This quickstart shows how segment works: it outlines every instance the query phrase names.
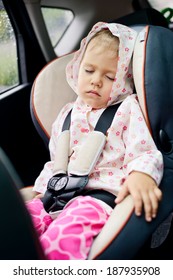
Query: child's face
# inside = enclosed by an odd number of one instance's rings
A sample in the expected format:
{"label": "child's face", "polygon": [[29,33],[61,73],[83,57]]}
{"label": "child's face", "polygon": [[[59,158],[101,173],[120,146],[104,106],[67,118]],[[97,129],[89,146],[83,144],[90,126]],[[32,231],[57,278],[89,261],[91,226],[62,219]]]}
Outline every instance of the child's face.
{"label": "child's face", "polygon": [[114,79],[116,74],[118,57],[117,58],[117,53],[112,51],[112,50],[99,45],[95,46],[95,42],[91,41],[88,45],[81,63],[79,71],[78,84],[78,93],[79,95],[85,103],[93,108],[97,109],[106,107],[109,100],[112,87]]}

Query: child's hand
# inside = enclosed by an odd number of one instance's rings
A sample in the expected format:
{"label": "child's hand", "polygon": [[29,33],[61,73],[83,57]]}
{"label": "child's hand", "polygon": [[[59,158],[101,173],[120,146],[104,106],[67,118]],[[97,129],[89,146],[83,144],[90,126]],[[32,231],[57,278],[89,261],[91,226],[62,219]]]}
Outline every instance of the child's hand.
{"label": "child's hand", "polygon": [[158,208],[158,204],[162,197],[162,193],[161,191],[156,184],[154,180],[150,176],[146,174],[141,172],[133,171],[128,177],[124,183],[122,187],[122,189],[119,193],[115,201],[116,203],[120,203],[128,194],[131,194],[133,198],[134,202],[135,210],[136,215],[140,216],[142,212],[142,208],[144,207],[145,215],[145,219],[149,222],[154,218],[156,217],[157,212]]}
{"label": "child's hand", "polygon": [[38,194],[34,197],[40,199],[44,197],[45,196],[41,193]]}

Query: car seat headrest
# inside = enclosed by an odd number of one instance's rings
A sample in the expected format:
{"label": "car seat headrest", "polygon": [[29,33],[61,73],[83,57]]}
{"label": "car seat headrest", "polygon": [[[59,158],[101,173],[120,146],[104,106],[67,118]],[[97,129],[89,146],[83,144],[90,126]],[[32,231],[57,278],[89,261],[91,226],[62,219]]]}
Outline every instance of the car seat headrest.
{"label": "car seat headrest", "polygon": [[[130,14],[123,16],[118,19],[117,18],[114,22],[122,24],[124,24],[131,27],[137,24],[138,25],[153,25],[167,27],[168,29],[168,23],[166,19],[163,14],[159,12],[159,11],[152,8],[146,8],[144,9],[138,10]],[[137,10],[137,7],[136,8]]]}
{"label": "car seat headrest", "polygon": [[164,130],[171,140],[173,116],[170,113],[173,107],[173,100],[172,95],[173,89],[172,85],[173,69],[173,63],[172,65],[173,55],[172,47],[173,39],[173,33],[169,29],[158,26],[146,26],[138,35],[135,46],[133,60],[133,70],[135,86],[138,95],[139,101],[147,123],[150,128],[153,137],[158,147],[160,147],[159,141],[163,141],[158,137],[162,132]]}
{"label": "car seat headrest", "polygon": [[65,69],[67,64],[72,58],[73,54],[69,54],[67,55],[56,59],[51,62],[43,68],[36,78],[32,88],[31,99],[31,115],[34,123],[39,133],[43,139],[47,142],[50,136],[51,131],[51,127],[53,122],[57,116],[61,108],[66,104],[75,100],[76,99],[76,95],[67,83],[65,73]]}

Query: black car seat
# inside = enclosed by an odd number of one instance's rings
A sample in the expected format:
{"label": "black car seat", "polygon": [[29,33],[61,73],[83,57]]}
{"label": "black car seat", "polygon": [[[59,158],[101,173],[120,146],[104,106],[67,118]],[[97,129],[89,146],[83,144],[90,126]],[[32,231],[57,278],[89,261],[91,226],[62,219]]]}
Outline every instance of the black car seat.
{"label": "black car seat", "polygon": [[0,260],[44,260],[45,257],[40,244],[36,233],[33,227],[31,219],[21,197],[19,190],[23,185],[19,177],[11,163],[5,153],[0,148],[0,200],[1,222],[1,227],[0,236],[1,240],[0,251]]}
{"label": "black car seat", "polygon": [[[100,254],[100,248],[97,254],[93,253],[92,258],[105,259],[112,257],[112,259],[150,258],[157,259],[173,259],[173,255],[171,247],[173,240],[172,226],[166,239],[161,245],[155,248],[148,246],[151,241],[151,235],[158,227],[173,211],[173,190],[172,186],[173,174],[173,132],[172,127],[173,117],[172,113],[173,103],[173,90],[172,86],[173,68],[173,51],[172,47],[173,41],[173,33],[169,30],[165,28],[156,26],[146,26],[139,34],[135,46],[133,61],[133,69],[135,85],[141,107],[148,125],[158,149],[162,152],[164,160],[164,175],[160,186],[163,192],[163,198],[160,204],[157,218],[151,223],[144,222],[144,219],[138,219],[134,213],[127,219],[124,224],[119,225],[119,232],[117,226],[117,234],[114,233],[108,243],[106,248]],[[96,249],[100,241],[100,236],[98,236],[93,245],[91,252]],[[146,248],[140,252],[139,248]],[[159,233],[165,235],[165,231]],[[103,231],[101,235],[105,235]],[[133,230],[136,226],[136,231]],[[119,235],[120,228],[121,230]]]}
{"label": "black car seat", "polygon": [[[94,242],[89,258],[93,259],[129,259],[139,257],[139,253],[142,248],[151,248],[146,245],[151,238],[151,235],[173,210],[173,204],[172,200],[173,194],[172,182],[173,176],[172,148],[173,134],[171,126],[173,116],[170,113],[173,107],[173,92],[171,86],[171,80],[173,76],[173,68],[171,62],[173,58],[172,41],[173,43],[173,33],[165,27],[151,26],[143,28],[141,25],[142,30],[139,34],[136,43],[133,61],[133,66],[135,86],[143,112],[156,144],[163,154],[165,167],[164,176],[161,185],[163,192],[163,199],[160,205],[158,216],[152,223],[146,223],[144,218],[138,218],[133,213],[133,203],[130,196],[122,203],[116,207],[108,222]],[[37,77],[33,86],[31,102],[32,112],[33,119],[42,137],[48,142],[51,129],[51,124],[57,115],[59,110],[66,102],[73,101],[76,96],[67,83],[65,79],[65,67],[67,63],[71,58],[73,53],[55,60],[46,66]],[[63,99],[58,96],[59,91],[63,95]],[[51,93],[53,95],[51,104],[50,97]],[[60,89],[60,84],[64,87]],[[141,255],[142,259],[146,256]]]}
{"label": "black car seat", "polygon": [[[73,54],[72,54],[55,60],[43,69],[37,78],[33,88],[31,102],[31,110],[33,121],[37,129],[41,136],[44,140],[47,146],[51,130],[51,125],[53,121],[57,115],[60,109],[67,102],[73,101],[76,97],[76,95],[71,89],[68,85],[64,77],[66,63],[72,58]],[[146,9],[144,10],[138,11],[129,15],[116,20],[116,22],[129,25],[136,30],[139,31],[144,27],[144,23],[149,23],[153,25],[158,25],[163,26],[166,28],[168,27],[168,23],[161,13],[153,9]],[[161,233],[158,234],[159,230],[155,234],[152,239],[152,245],[154,248],[161,244],[161,241],[163,241],[166,235],[167,229],[169,226],[166,221],[162,226]],[[52,87],[53,92],[51,92],[52,98],[47,94]],[[59,92],[63,93],[63,98],[59,98]],[[42,80],[51,81],[48,83],[43,83]],[[143,104],[143,100],[141,98],[140,102]],[[63,79],[63,83],[59,84]],[[50,103],[52,99],[52,105]]]}
{"label": "black car seat", "polygon": [[[89,259],[118,259],[151,258],[151,255],[144,255],[145,251],[145,246],[151,238],[151,235],[173,210],[173,204],[172,200],[173,194],[172,182],[173,176],[172,164],[173,158],[172,150],[173,134],[171,127],[173,123],[172,117],[168,109],[173,108],[173,92],[171,86],[171,79],[173,76],[173,68],[171,62],[173,59],[173,52],[172,47],[173,36],[172,32],[163,27],[151,26],[147,26],[139,32],[134,53],[133,65],[135,84],[141,106],[147,123],[151,130],[155,142],[157,146],[163,154],[165,167],[164,172],[164,176],[161,185],[164,194],[163,199],[160,205],[157,218],[151,223],[146,223],[144,217],[138,218],[133,213],[133,202],[130,195],[115,208],[108,222],[95,240],[90,252]],[[33,86],[31,100],[32,116],[35,124],[40,134],[48,144],[51,128],[51,124],[64,104],[73,100],[76,96],[66,82],[64,73],[66,63],[71,59],[72,54],[55,60],[46,66],[37,77]],[[14,195],[11,199],[21,206],[18,216],[20,220],[28,221],[29,225],[25,221],[22,225],[21,237],[24,232],[29,230],[31,243],[36,249],[30,259],[45,258],[41,250],[37,251],[39,243],[26,209],[17,189],[12,187],[12,191]],[[15,231],[12,238],[17,238],[16,244],[21,245]],[[63,99],[57,95],[59,91],[63,94]],[[11,256],[8,259],[15,259],[15,253]],[[147,246],[147,253],[151,246]],[[10,204],[9,210],[13,211]],[[27,248],[22,248],[25,252]],[[60,85],[64,88],[59,89]],[[51,93],[54,94],[50,99]]]}

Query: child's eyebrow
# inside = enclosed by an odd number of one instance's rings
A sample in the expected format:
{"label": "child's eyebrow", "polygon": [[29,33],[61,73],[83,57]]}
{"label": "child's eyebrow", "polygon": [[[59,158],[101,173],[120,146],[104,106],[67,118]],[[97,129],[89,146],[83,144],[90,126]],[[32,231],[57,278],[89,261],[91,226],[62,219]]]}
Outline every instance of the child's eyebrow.
{"label": "child's eyebrow", "polygon": [[85,65],[83,66],[92,66],[90,67],[94,66],[94,64],[88,63],[87,62],[83,64]]}

